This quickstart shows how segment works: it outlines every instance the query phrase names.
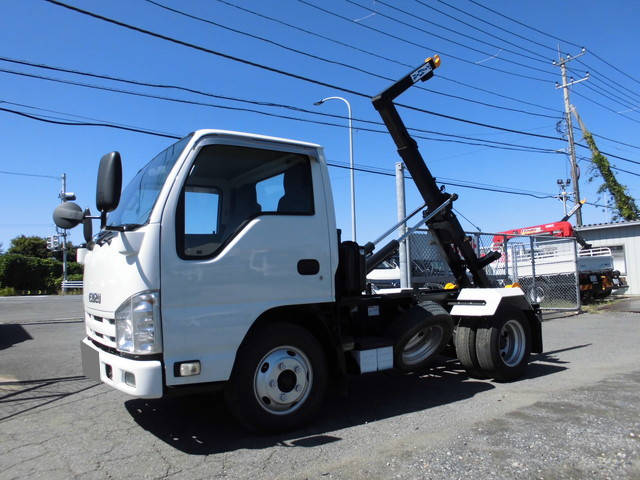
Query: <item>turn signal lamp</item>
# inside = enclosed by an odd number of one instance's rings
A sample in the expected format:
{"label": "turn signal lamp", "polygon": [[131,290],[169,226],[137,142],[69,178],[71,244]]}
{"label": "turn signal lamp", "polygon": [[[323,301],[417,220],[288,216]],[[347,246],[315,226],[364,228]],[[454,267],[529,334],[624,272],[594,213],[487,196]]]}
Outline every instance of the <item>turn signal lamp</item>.
{"label": "turn signal lamp", "polygon": [[445,291],[446,290],[456,289],[457,288],[456,284],[449,282],[444,287]]}
{"label": "turn signal lamp", "polygon": [[506,288],[521,288],[521,285],[517,282],[512,283],[514,284],[509,284],[504,287]]}

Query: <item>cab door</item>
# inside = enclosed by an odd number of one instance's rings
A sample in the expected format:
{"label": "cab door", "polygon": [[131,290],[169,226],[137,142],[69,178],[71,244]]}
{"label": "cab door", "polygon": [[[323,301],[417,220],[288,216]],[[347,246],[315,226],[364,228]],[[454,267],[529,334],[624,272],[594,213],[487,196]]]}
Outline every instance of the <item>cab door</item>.
{"label": "cab door", "polygon": [[[288,144],[214,136],[203,140],[193,152],[165,207],[162,223],[161,272],[161,294],[165,365],[167,385],[225,380],[229,377],[237,349],[251,325],[263,313],[277,306],[330,302],[334,300],[333,281],[336,265],[331,262],[331,241],[335,242],[335,226],[330,228],[321,164],[315,149]],[[193,377],[178,377],[173,374],[177,361],[201,361],[201,374]]]}

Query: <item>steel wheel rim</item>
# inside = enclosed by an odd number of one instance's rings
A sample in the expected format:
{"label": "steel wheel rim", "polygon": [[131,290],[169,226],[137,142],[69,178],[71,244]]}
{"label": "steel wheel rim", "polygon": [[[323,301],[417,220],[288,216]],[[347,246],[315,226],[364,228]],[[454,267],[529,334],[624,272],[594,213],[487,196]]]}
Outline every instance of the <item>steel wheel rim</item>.
{"label": "steel wheel rim", "polygon": [[415,365],[434,354],[437,350],[443,338],[444,332],[441,326],[434,325],[423,328],[410,338],[403,349],[402,356],[403,363],[406,365]]}
{"label": "steel wheel rim", "polygon": [[302,405],[309,395],[313,380],[313,371],[308,357],[298,348],[291,346],[279,346],[270,351],[258,362],[253,381],[254,394],[259,405],[269,413],[277,415],[284,415],[292,413]]}
{"label": "steel wheel rim", "polygon": [[519,321],[513,320],[509,320],[501,327],[499,338],[499,353],[502,360],[508,367],[515,367],[521,362],[525,354],[526,340],[524,329]]}

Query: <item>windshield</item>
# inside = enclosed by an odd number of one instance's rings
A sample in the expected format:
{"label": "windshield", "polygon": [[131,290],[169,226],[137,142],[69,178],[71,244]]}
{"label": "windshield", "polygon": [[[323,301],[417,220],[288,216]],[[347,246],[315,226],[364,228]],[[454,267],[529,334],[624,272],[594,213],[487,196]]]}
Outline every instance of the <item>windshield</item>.
{"label": "windshield", "polygon": [[119,205],[108,217],[107,227],[128,226],[142,225],[147,222],[160,191],[170,171],[191,137],[188,135],[160,153],[141,169],[125,188],[122,193]]}

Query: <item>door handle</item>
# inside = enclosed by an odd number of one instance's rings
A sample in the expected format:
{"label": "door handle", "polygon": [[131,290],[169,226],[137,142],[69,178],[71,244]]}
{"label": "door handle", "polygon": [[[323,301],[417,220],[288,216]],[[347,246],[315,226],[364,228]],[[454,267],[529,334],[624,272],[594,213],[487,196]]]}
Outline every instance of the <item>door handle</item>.
{"label": "door handle", "polygon": [[318,273],[320,268],[319,262],[315,259],[300,259],[297,264],[297,270],[300,275],[314,275]]}

